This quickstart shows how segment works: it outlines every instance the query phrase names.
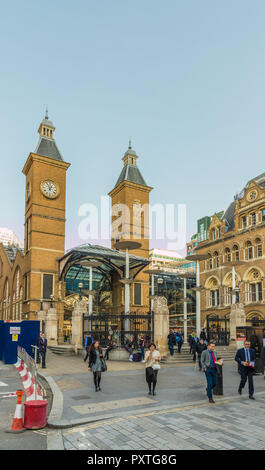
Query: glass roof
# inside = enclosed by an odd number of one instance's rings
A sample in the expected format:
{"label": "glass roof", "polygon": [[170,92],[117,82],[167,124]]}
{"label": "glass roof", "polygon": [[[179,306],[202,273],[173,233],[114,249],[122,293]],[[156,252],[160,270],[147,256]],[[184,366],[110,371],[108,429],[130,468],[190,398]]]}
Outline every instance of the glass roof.
{"label": "glass roof", "polygon": [[[69,250],[66,253],[63,257],[59,259],[59,271],[60,281],[65,275],[77,278],[79,276],[84,279],[84,275],[89,277],[89,267],[83,266],[79,263],[85,260],[102,262],[99,267],[93,269],[93,277],[96,273],[105,275],[117,272],[121,275],[124,275],[125,267],[125,252],[123,252],[109,248],[97,245],[84,244]],[[137,271],[135,275],[142,269],[150,263],[148,259],[130,254],[129,259],[130,270],[134,269]]]}

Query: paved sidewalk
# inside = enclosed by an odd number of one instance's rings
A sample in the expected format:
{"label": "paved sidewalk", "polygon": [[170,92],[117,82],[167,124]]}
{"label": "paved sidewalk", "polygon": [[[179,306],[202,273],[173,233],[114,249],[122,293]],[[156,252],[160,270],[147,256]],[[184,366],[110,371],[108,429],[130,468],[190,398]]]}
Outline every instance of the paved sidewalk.
{"label": "paved sidewalk", "polygon": [[[49,425],[56,428],[64,428],[97,421],[103,419],[129,415],[133,412],[140,413],[147,410],[155,411],[169,408],[184,403],[190,403],[195,405],[199,402],[207,403],[205,392],[205,375],[190,365],[184,366],[162,366],[158,376],[157,394],[155,397],[148,395],[145,379],[145,364],[108,362],[108,371],[102,374],[101,391],[96,393],[94,389],[92,373],[87,371],[87,365],[80,356],[67,357],[57,356],[50,353],[47,363],[49,367],[43,371],[54,392],[54,406],[49,419]],[[217,398],[220,400],[227,397],[234,397],[238,399],[237,391],[240,377],[237,371],[236,362],[224,364],[224,397]],[[265,390],[264,376],[255,376],[255,388],[256,392]]]}
{"label": "paved sidewalk", "polygon": [[190,405],[184,404],[178,408],[152,412],[148,411],[128,417],[121,417],[80,427],[62,431],[63,445],[65,450],[84,450],[88,451],[107,450],[142,450],[147,452],[150,450],[265,450],[265,392],[259,392],[256,396],[256,401],[252,401],[245,397],[234,398],[211,405],[204,403]]}

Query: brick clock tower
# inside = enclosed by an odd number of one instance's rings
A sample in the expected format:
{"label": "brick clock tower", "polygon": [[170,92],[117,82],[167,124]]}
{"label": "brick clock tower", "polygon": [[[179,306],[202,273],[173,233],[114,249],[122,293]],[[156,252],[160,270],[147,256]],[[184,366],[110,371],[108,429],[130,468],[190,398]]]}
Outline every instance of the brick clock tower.
{"label": "brick clock tower", "polygon": [[[124,165],[120,175],[114,188],[109,194],[112,200],[112,249],[118,238],[121,241],[125,240],[135,241],[141,243],[141,248],[130,251],[130,254],[140,256],[149,259],[149,193],[153,188],[147,185],[139,170],[137,163],[138,156],[132,148],[130,140],[128,149],[125,153],[123,159]],[[135,281],[130,285],[130,311],[149,312],[149,275],[141,272],[135,277]],[[113,302],[114,312],[119,312],[124,311],[124,290],[123,286],[119,281],[118,276],[114,276],[113,283]]]}
{"label": "brick clock tower", "polygon": [[55,127],[48,117],[48,111],[41,123],[38,131],[40,136],[38,144],[34,153],[30,153],[22,171],[26,178],[25,211],[24,264],[24,290],[23,313],[27,315],[27,319],[37,319],[37,312],[52,307],[56,308],[58,317],[59,337],[63,327],[63,319],[64,311],[58,286],[58,264],[57,259],[63,256],[65,248],[65,208],[66,172],[70,164],[64,161],[54,139]]}

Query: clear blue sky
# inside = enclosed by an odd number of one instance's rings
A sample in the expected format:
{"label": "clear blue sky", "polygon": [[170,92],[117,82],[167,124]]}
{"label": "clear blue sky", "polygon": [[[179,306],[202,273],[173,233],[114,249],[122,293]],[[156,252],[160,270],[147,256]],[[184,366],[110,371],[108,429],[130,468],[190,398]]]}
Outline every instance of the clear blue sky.
{"label": "clear blue sky", "polygon": [[236,192],[240,190],[249,179],[264,171],[265,133],[265,2],[257,0],[184,0],[81,0],[31,1],[12,0],[1,4],[0,30],[1,42],[0,92],[1,164],[0,204],[1,212],[0,225],[12,228],[23,240],[24,206],[24,177],[20,171],[30,151],[34,151],[38,140],[37,130],[48,103],[50,117],[56,126],[56,141],[66,161],[71,162],[67,182],[67,247],[79,244],[77,229],[80,220],[77,215],[79,206],[86,202],[99,203],[100,196],[107,194],[114,185],[122,167],[121,159],[131,136],[134,148],[141,157],[138,161],[140,169],[148,184],[154,187],[151,197],[151,203],[187,203],[188,235],[196,232],[196,219],[226,208]]}

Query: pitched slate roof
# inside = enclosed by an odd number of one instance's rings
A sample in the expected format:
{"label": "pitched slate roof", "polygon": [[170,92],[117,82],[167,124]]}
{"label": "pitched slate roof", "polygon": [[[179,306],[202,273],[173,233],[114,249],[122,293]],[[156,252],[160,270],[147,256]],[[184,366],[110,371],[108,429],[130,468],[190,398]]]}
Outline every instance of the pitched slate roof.
{"label": "pitched slate roof", "polygon": [[20,252],[23,257],[24,255],[24,250],[15,245],[3,245],[3,248],[6,253],[7,257],[12,265],[16,257],[18,251],[19,252]]}
{"label": "pitched slate roof", "polygon": [[128,165],[124,166],[118,179],[115,186],[116,187],[123,181],[127,181],[145,186],[147,186],[147,185],[138,167],[134,165],[126,164]]}
{"label": "pitched slate roof", "polygon": [[57,146],[55,141],[51,139],[43,137],[41,137],[35,151],[36,154],[48,157],[55,159],[55,160],[64,161],[62,156]]}

